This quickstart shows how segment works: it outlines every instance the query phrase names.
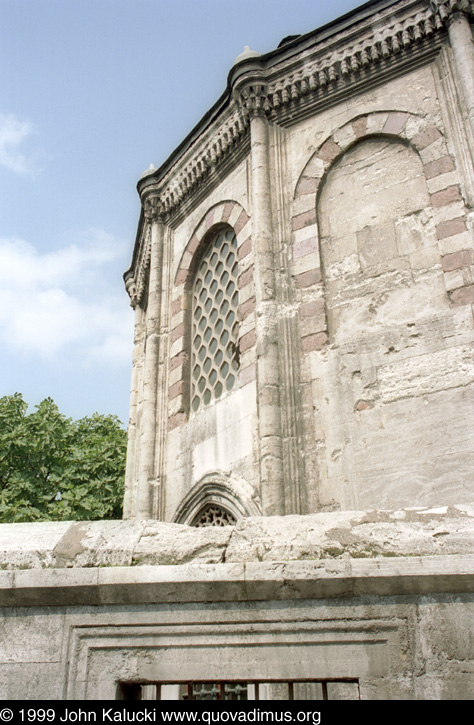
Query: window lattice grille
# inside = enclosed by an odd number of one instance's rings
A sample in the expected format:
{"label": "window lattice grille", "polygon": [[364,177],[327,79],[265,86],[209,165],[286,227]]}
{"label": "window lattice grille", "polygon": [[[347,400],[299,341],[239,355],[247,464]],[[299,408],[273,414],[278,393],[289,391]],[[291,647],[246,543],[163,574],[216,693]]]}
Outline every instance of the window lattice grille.
{"label": "window lattice grille", "polygon": [[186,693],[182,699],[191,700],[247,700],[247,683],[226,683],[192,683],[186,686]]}
{"label": "window lattice grille", "polygon": [[229,512],[216,505],[210,504],[203,510],[193,525],[197,527],[219,526],[221,527],[236,524],[236,518]]}
{"label": "window lattice grille", "polygon": [[206,405],[234,387],[239,366],[238,353],[238,324],[237,315],[238,299],[237,278],[238,274],[237,245],[235,233],[229,229],[220,232],[206,250],[194,277],[192,314],[193,322],[192,347],[191,406],[193,411],[197,411],[202,405]]}
{"label": "window lattice grille", "polygon": [[355,678],[342,678],[340,679],[300,680],[275,680],[271,681],[251,680],[244,682],[223,681],[219,682],[156,682],[131,683],[123,682],[118,683],[116,699],[125,700],[263,700],[310,700],[314,701],[327,700],[361,700],[359,680]]}

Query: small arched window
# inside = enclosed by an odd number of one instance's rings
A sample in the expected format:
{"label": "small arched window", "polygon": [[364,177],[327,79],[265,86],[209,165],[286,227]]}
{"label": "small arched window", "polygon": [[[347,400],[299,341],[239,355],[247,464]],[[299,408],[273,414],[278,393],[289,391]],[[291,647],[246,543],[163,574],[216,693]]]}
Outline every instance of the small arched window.
{"label": "small arched window", "polygon": [[191,409],[194,413],[201,407],[219,399],[226,391],[230,391],[236,384],[239,365],[238,332],[237,310],[238,306],[238,294],[237,281],[238,275],[237,242],[234,230],[227,228],[218,232],[211,240],[205,250],[194,275],[192,291],[192,351],[191,374]]}
{"label": "small arched window", "polygon": [[219,527],[231,525],[235,525],[237,521],[234,515],[223,507],[217,504],[210,503],[205,506],[192,521],[191,526],[200,527]]}

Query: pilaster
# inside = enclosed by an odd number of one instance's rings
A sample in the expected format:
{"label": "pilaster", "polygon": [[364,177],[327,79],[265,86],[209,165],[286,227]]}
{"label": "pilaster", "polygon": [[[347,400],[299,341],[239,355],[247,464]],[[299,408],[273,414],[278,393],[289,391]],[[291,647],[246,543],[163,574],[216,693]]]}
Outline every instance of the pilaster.
{"label": "pilaster", "polygon": [[474,41],[470,19],[474,17],[474,3],[470,0],[432,0],[431,5],[436,15],[447,27],[450,42],[466,108],[468,122],[474,135]]}
{"label": "pilaster", "polygon": [[162,279],[161,275],[165,230],[162,206],[156,190],[152,187],[145,190],[142,199],[146,223],[150,225],[151,237],[147,301],[146,305],[142,412],[140,424],[139,443],[139,465],[136,495],[136,519],[152,518],[153,486],[157,486],[155,466],[155,455],[157,428],[158,367],[160,348],[160,319],[162,288]]}
{"label": "pilaster", "polygon": [[135,312],[133,360],[130,393],[130,402],[128,430],[123,512],[123,519],[130,519],[135,517],[136,510],[137,454],[138,412],[139,395],[141,387],[144,352],[144,311],[136,301],[136,296],[133,290],[128,289]]}
{"label": "pilaster", "polygon": [[269,123],[265,117],[265,100],[264,87],[246,87],[236,95],[243,116],[250,120],[251,189],[252,205],[252,230],[255,265],[255,283],[256,305],[257,396],[259,435],[259,450],[261,497],[264,515],[276,515],[285,513],[284,479],[282,445],[282,423],[281,419],[278,308],[276,278],[276,254],[274,248],[270,154]]}

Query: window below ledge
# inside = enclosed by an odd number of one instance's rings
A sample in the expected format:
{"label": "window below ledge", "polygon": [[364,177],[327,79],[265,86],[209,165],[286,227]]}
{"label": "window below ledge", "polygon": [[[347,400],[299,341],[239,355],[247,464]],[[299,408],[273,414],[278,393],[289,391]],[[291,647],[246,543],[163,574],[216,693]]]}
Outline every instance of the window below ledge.
{"label": "window below ledge", "polygon": [[356,678],[350,679],[338,679],[267,681],[258,681],[254,680],[246,682],[227,681],[215,682],[208,681],[167,683],[163,682],[119,682],[117,688],[117,700],[186,700],[190,701],[207,700],[314,700],[360,700],[359,682]]}

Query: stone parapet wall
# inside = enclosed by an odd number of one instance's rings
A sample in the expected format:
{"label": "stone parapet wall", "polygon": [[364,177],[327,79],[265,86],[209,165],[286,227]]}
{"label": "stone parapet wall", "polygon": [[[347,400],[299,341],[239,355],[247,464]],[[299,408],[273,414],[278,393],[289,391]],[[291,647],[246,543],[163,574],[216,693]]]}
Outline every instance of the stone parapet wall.
{"label": "stone parapet wall", "polygon": [[57,522],[4,524],[0,526],[0,570],[50,569],[105,567],[129,567],[198,564],[310,561],[316,560],[387,559],[394,557],[424,557],[474,554],[474,505],[460,505],[451,507],[427,508],[413,508],[396,511],[333,512],[299,516],[251,517],[239,520],[235,526],[197,528],[179,524],[154,521],[138,521]]}
{"label": "stone parapet wall", "polygon": [[[474,618],[474,506],[377,512],[350,512],[281,517],[256,517],[240,520],[236,526],[202,529],[153,521],[69,522],[1,525],[0,534],[0,695],[3,700],[88,700],[117,698],[120,683],[178,683],[227,680],[266,683],[277,680],[351,682],[359,699],[474,699]],[[270,687],[264,699],[280,698]],[[309,684],[307,698],[314,699],[314,685]]]}

